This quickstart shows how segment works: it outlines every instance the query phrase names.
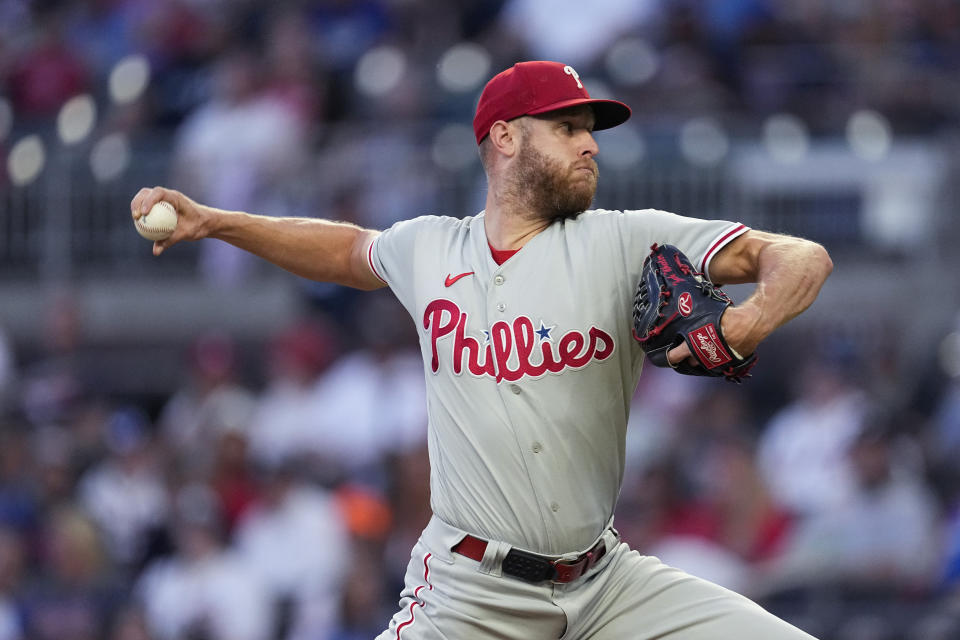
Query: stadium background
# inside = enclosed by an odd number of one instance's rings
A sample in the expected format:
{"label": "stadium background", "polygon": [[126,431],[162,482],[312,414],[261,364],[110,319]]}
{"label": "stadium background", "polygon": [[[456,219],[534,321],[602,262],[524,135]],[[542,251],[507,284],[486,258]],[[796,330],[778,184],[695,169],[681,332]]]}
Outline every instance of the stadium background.
{"label": "stadium background", "polygon": [[594,97],[615,96],[635,109],[628,125],[601,133],[599,207],[659,208],[811,237],[829,247],[836,269],[814,308],[765,343],[755,379],[741,387],[647,371],[636,396],[618,524],[625,538],[642,550],[746,593],[824,640],[960,639],[960,319],[960,222],[960,6],[952,0],[552,0],[316,0],[261,2],[250,0],[0,0],[0,639],[335,638],[372,638],[394,610],[408,551],[429,514],[422,382],[412,324],[387,293],[362,294],[298,279],[214,242],[178,246],[156,260],[130,224],[128,202],[140,186],[172,185],[210,204],[277,215],[316,215],[379,228],[421,213],[469,215],[481,209],[485,190],[470,127],[474,103],[485,79],[519,59],[557,59],[575,65]]}

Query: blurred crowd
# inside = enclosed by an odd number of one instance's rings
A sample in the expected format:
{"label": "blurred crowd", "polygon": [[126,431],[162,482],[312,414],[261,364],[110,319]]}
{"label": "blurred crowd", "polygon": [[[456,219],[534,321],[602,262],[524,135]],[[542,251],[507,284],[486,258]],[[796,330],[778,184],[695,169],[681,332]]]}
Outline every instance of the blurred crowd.
{"label": "blurred crowd", "polygon": [[[657,145],[656,131],[708,116],[737,134],[757,134],[771,115],[790,114],[816,135],[843,135],[852,114],[866,108],[892,122],[895,135],[928,135],[956,129],[960,87],[960,8],[951,0],[887,0],[836,2],[825,0],[595,0],[587,10],[580,1],[556,0],[547,11],[540,0],[169,0],[0,0],[0,155],[22,135],[50,129],[70,97],[89,94],[98,107],[93,138],[121,133],[138,151],[170,146],[173,168],[164,178],[197,198],[223,206],[276,213],[303,213],[304,198],[312,210],[335,212],[377,228],[433,208],[449,174],[477,160],[468,125],[483,82],[518,59],[561,59],[575,66],[595,96],[615,95],[635,109],[632,124],[653,136],[638,144]],[[239,254],[212,244],[203,260],[212,279],[239,280],[249,266]],[[4,121],[13,132],[4,140]]]}
{"label": "blurred crowd", "polygon": [[[0,339],[0,640],[179,640],[358,639],[376,636],[395,608],[411,546],[429,517],[429,472],[423,368],[413,327],[392,295],[383,290],[365,294],[351,317],[337,317],[314,307],[262,342],[243,342],[223,332],[202,332],[184,351],[177,385],[161,395],[128,397],[103,389],[99,346],[85,342],[81,316],[66,298],[49,309],[42,348],[30,350]],[[951,640],[960,635],[960,378],[932,372],[928,380],[906,381],[886,349],[849,338],[826,341],[803,329],[770,340],[756,378],[741,386],[646,367],[633,403],[627,441],[626,472],[615,523],[625,541],[646,554],[747,594],[823,640]],[[960,375],[960,324],[939,354]]]}
{"label": "blurred crowd", "polygon": [[[837,134],[852,111],[865,105],[886,115],[900,134],[931,135],[956,128],[960,90],[960,5],[952,0],[595,0],[591,3],[530,0],[0,0],[0,157],[18,134],[50,131],[69,98],[88,92],[102,106],[98,132],[166,139],[172,155],[168,181],[197,198],[226,208],[330,217],[376,227],[429,211],[444,176],[417,165],[425,143],[418,122],[464,127],[469,158],[476,160],[468,129],[476,96],[488,76],[520,59],[558,58],[576,66],[595,95],[612,94],[632,105],[638,125],[656,128],[708,113],[741,130],[778,111],[795,114],[815,132]],[[19,345],[0,332],[0,640],[357,639],[374,637],[394,610],[410,548],[430,514],[423,371],[411,321],[386,292],[357,296],[338,288],[318,286],[308,291],[307,311],[275,335],[244,342],[224,332],[203,332],[185,351],[179,385],[156,398],[111,395],[96,346],[85,343],[82,321],[68,299],[51,307],[42,347]],[[617,527],[634,547],[751,596],[825,640],[949,640],[960,634],[960,333],[944,341],[952,367],[932,367],[929,380],[904,380],[905,367],[881,344],[844,339],[826,345],[790,332],[769,350],[754,382],[737,388],[647,368],[635,398]],[[241,283],[251,261],[220,242],[203,243],[200,269],[215,284]],[[141,93],[118,90],[130,61],[144,60],[150,76]],[[433,141],[433,156],[456,167],[455,142]]]}
{"label": "blurred crowd", "polygon": [[180,386],[157,398],[119,398],[96,386],[104,373],[95,349],[84,343],[81,323],[67,300],[52,308],[44,350],[24,357],[3,344],[0,373],[3,402],[0,429],[0,639],[172,639],[371,638],[386,621],[402,580],[408,552],[429,516],[426,407],[422,368],[403,309],[384,291],[364,303],[362,312],[379,320],[377,326],[359,327],[363,348],[345,349],[344,325],[319,313],[299,318],[261,344],[246,347],[256,365],[244,366],[244,345],[222,332],[204,332],[185,350]]}

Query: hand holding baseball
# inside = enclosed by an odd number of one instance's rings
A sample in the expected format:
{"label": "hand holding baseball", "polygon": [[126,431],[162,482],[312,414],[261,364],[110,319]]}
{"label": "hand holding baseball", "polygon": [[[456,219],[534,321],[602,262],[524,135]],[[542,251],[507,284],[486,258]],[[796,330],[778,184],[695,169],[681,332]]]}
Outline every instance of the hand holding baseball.
{"label": "hand holding baseball", "polygon": [[206,237],[205,225],[210,215],[209,208],[198,204],[180,192],[162,187],[142,188],[131,201],[131,214],[138,233],[147,239],[154,241],[153,248],[154,255],[158,256],[167,248],[183,240],[193,241]]}
{"label": "hand holding baseball", "polygon": [[177,214],[173,205],[168,202],[161,200],[150,208],[147,214],[135,219],[135,227],[138,233],[146,239],[153,241],[161,241],[173,234],[177,225]]}

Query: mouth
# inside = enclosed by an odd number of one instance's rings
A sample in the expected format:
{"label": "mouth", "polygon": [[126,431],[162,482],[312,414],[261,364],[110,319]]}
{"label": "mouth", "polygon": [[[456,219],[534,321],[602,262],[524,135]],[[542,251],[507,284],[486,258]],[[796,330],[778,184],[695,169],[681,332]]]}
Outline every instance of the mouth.
{"label": "mouth", "polygon": [[597,165],[593,162],[589,162],[591,163],[575,165],[574,168],[575,173],[582,172],[580,171],[587,173],[596,177],[598,170]]}
{"label": "mouth", "polygon": [[588,176],[595,181],[597,177],[597,169],[590,167],[576,167],[574,170],[574,176],[579,178]]}

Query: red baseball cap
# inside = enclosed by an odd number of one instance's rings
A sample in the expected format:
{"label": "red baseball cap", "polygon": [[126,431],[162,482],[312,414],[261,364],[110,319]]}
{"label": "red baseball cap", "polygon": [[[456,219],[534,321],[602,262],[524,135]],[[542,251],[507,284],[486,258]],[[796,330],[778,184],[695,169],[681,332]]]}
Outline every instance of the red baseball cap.
{"label": "red baseball cap", "polygon": [[493,77],[486,85],[480,97],[473,123],[476,139],[478,144],[487,136],[493,123],[499,120],[508,121],[521,116],[539,114],[576,105],[587,104],[592,106],[596,120],[594,130],[607,129],[621,124],[631,116],[631,110],[626,104],[613,100],[591,99],[578,74],[571,66],[551,61],[529,61],[518,63]]}

